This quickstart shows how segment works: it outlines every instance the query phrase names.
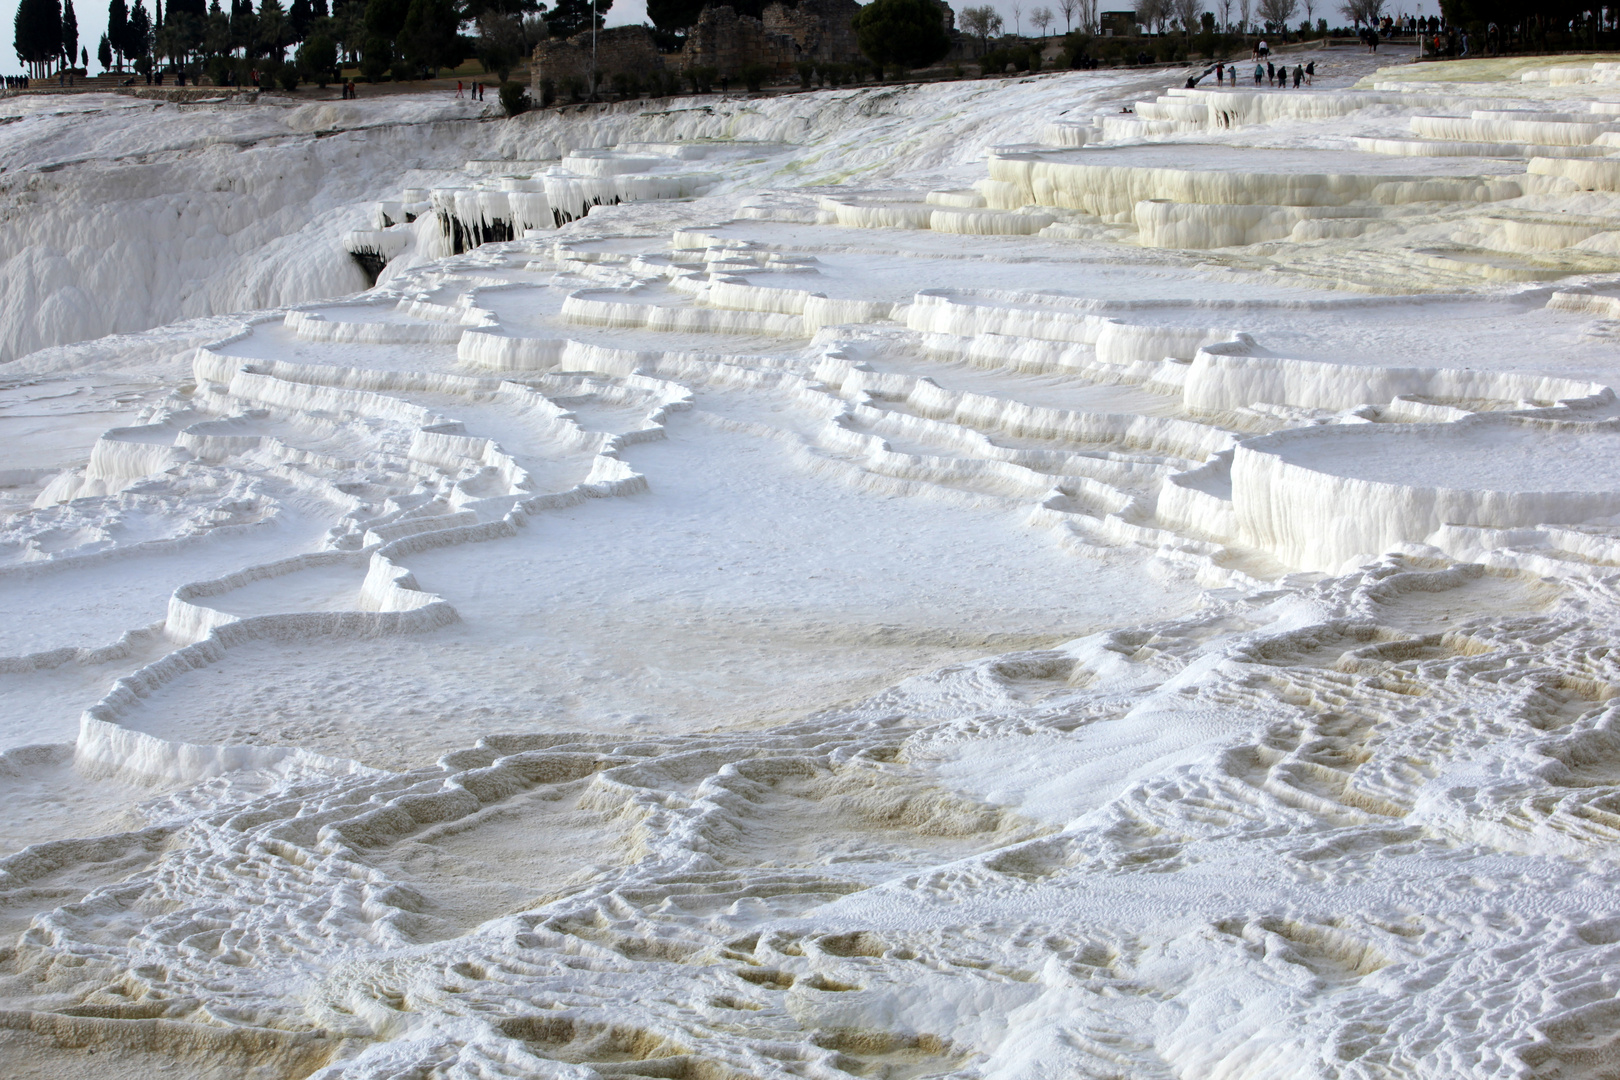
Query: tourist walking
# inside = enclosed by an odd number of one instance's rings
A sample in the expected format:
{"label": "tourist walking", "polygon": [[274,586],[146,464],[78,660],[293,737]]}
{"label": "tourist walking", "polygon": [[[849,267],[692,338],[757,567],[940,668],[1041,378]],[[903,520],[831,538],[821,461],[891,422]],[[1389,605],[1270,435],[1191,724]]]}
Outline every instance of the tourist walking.
{"label": "tourist walking", "polygon": [[1293,75],[1293,88],[1300,88],[1304,78],[1304,69],[1302,65],[1296,64]]}
{"label": "tourist walking", "polygon": [[1254,72],[1254,84],[1256,87],[1260,86],[1264,75],[1264,68],[1257,62]]}

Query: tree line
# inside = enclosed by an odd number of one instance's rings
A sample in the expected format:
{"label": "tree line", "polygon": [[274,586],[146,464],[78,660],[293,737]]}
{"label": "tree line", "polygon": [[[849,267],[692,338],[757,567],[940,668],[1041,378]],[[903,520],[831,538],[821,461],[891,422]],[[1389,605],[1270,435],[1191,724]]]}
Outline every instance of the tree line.
{"label": "tree line", "polygon": [[82,53],[78,41],[78,24],[72,0],[28,0],[20,0],[14,23],[15,34],[14,45],[19,60],[32,77],[41,77],[59,65],[71,67],[83,56],[83,63],[88,64],[88,55]]}
{"label": "tree line", "polygon": [[[593,0],[556,0],[549,7],[535,0],[331,0],[252,0],[198,0],[143,0],[109,0],[107,27],[95,54],[104,70],[184,73],[194,81],[205,72],[218,85],[244,82],[249,72],[268,73],[282,81],[335,79],[341,64],[358,64],[366,79],[413,79],[455,67],[474,55],[502,80],[547,36],[573,36],[591,27]],[[35,77],[76,61],[88,68],[89,49],[80,47],[73,0],[20,0],[14,28],[17,57]],[[595,20],[600,27],[614,0],[594,0]]]}

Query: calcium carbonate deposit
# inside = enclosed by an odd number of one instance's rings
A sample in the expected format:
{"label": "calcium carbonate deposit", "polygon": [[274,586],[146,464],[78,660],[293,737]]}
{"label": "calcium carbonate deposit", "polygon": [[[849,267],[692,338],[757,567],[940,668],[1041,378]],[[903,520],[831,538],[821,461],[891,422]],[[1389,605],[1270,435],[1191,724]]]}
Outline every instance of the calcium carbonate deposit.
{"label": "calcium carbonate deposit", "polygon": [[1319,50],[1312,87],[1183,86],[1186,72],[1078,73],[750,98],[711,96],[481,118],[478,105],[405,97],[325,105],[169,105],[111,97],[9,98],[0,138],[0,674],[0,1075],[19,1078],[893,1078],[1591,1078],[1620,1076],[1620,100],[1620,66],[1600,58],[1411,64],[1386,52]]}

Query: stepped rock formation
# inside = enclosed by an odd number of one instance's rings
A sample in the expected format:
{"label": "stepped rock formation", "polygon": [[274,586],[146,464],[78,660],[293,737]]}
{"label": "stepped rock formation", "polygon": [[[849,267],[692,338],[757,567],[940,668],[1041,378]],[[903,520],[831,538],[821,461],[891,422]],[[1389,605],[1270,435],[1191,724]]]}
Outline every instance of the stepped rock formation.
{"label": "stepped rock formation", "polygon": [[[395,102],[299,114],[258,104],[207,116],[267,145],[209,145],[161,108],[138,120],[108,101],[0,127],[11,183],[76,207],[128,180],[132,150],[264,185],[285,160],[366,160],[357,132],[372,123],[378,156],[365,206],[345,202],[354,176],[293,192],[332,210],[291,242],[322,296],[265,297],[264,307],[30,353],[0,372],[0,797],[0,1072],[50,1077],[599,1078],[1599,1078],[1615,1072],[1620,958],[1620,363],[1618,68],[1571,58],[1417,64],[1324,49],[1312,89],[1176,89],[1186,73],[1071,73],[756,98],[721,94],[532,113],[499,124],[430,120],[447,143],[403,169],[394,145],[423,131]],[[44,199],[6,273],[68,312],[74,234]],[[225,190],[188,212],[183,192],[150,196],[184,248],[247,204]],[[110,222],[137,221],[129,196],[108,200]]]}

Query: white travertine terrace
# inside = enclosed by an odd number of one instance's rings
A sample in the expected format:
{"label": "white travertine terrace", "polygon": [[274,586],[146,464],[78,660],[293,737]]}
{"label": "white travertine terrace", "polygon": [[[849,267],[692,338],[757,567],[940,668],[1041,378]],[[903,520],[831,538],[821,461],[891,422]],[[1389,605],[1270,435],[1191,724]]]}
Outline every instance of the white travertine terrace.
{"label": "white travertine terrace", "polygon": [[[1,789],[20,810],[0,826],[0,1059],[42,1075],[371,1078],[840,1077],[1598,1078],[1614,1072],[1620,822],[1620,374],[1620,67],[1603,60],[1419,64],[1322,49],[1314,88],[1168,89],[1186,75],[1096,73],[600,107],[458,127],[424,104],[297,111],[275,129],[363,149],[363,121],[423,113],[445,142],[407,170],[384,133],[376,189],[333,210],[291,266],[346,260],[374,286],[311,270],[312,290],[227,317],[154,289],[151,317],[195,322],[32,353],[0,388]],[[35,126],[108,123],[34,116],[0,129],[0,159]],[[230,149],[256,184],[288,146]],[[19,264],[6,271],[65,311],[68,294]],[[37,263],[54,219],[25,228]]]}

